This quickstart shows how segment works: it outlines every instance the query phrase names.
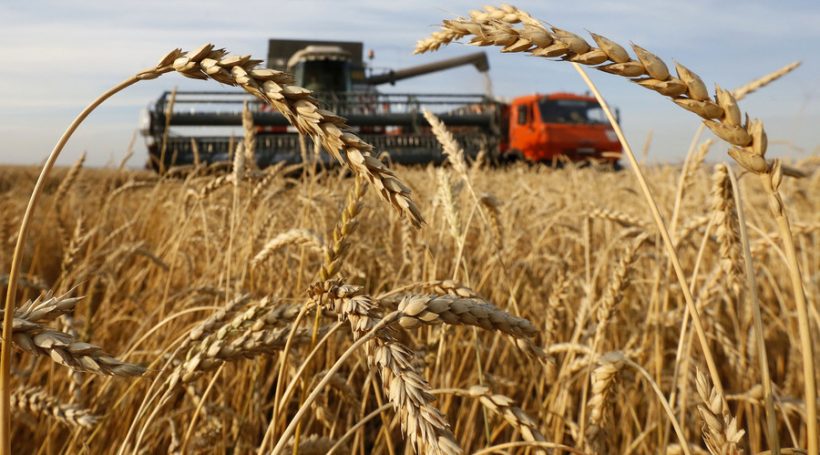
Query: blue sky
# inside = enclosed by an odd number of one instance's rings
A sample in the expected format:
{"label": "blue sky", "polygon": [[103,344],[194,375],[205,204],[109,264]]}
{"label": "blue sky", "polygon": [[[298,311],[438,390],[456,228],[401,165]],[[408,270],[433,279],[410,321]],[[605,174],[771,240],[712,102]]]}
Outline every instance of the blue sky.
{"label": "blue sky", "polygon": [[[374,66],[398,68],[475,51],[472,47],[459,44],[430,55],[412,56],[413,43],[435,30],[441,19],[463,15],[483,2],[452,0],[402,2],[385,0],[337,1],[246,0],[239,2],[208,0],[81,1],[5,0],[0,4],[0,46],[3,62],[0,81],[0,163],[40,163],[77,112],[101,92],[144,67],[151,66],[165,51],[177,47],[190,49],[208,41],[237,53],[265,57],[268,38],[309,38],[365,41],[365,48],[375,50]],[[769,134],[771,155],[802,157],[820,151],[820,53],[820,3],[815,0],[776,1],[589,1],[578,2],[522,1],[516,4],[544,21],[581,34],[588,29],[624,44],[634,41],[670,62],[679,61],[700,74],[706,83],[732,88],[798,59],[804,64],[793,74],[744,100],[741,108],[764,121]],[[620,107],[625,131],[634,148],[640,149],[650,129],[654,137],[649,158],[658,161],[681,161],[698,120],[662,97],[610,75],[596,72],[590,73],[611,104]],[[142,110],[164,91],[176,86],[182,89],[214,89],[218,86],[167,74],[158,80],[140,83],[110,100],[86,121],[66,148],[60,162],[67,165],[87,150],[92,166],[116,162],[123,156]],[[520,55],[503,55],[488,47],[495,94],[505,97],[556,91],[585,92],[585,87],[569,65]],[[386,91],[451,93],[483,91],[483,78],[471,67],[407,80]],[[141,166],[145,159],[144,148],[139,140],[131,166]],[[710,160],[724,159],[723,146],[714,148]]]}

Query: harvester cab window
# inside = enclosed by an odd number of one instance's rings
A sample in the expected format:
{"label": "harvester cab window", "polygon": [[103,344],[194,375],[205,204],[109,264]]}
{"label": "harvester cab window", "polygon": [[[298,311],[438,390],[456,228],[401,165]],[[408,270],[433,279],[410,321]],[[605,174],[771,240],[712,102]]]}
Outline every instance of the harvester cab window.
{"label": "harvester cab window", "polygon": [[539,110],[545,123],[589,124],[598,124],[606,122],[605,114],[598,103],[582,100],[561,99],[557,100],[543,99],[539,103]]}
{"label": "harvester cab window", "polygon": [[317,92],[346,92],[350,91],[350,65],[348,61],[338,60],[310,60],[306,61],[301,61],[294,67],[294,74],[296,81],[309,90]]}
{"label": "harvester cab window", "polygon": [[520,125],[524,125],[528,123],[529,119],[528,120],[529,114],[529,106],[527,105],[520,105],[518,108],[518,118],[517,123]]}

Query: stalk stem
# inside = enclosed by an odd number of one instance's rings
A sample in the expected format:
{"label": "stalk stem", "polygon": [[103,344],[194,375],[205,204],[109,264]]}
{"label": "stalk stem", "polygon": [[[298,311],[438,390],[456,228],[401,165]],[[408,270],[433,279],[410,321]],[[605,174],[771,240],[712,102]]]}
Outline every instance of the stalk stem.
{"label": "stalk stem", "polygon": [[674,246],[672,242],[659,210],[635,156],[616,119],[603,97],[582,67],[576,63],[572,62],[573,66],[580,75],[603,109],[622,146],[648,205],[654,220],[661,235],[674,269],[689,312],[692,318],[700,344],[713,384],[720,394],[725,395],[723,389],[715,362],[699,315]]}
{"label": "stalk stem", "polygon": [[776,221],[788,264],[789,273],[793,289],[795,305],[798,313],[798,325],[802,359],[807,423],[808,455],[818,455],[818,435],[817,392],[813,348],[807,302],[805,297],[799,264],[796,254],[796,250],[790,228],[790,224],[777,188],[773,181],[772,169],[766,173],[758,174],[769,199],[769,208]]}

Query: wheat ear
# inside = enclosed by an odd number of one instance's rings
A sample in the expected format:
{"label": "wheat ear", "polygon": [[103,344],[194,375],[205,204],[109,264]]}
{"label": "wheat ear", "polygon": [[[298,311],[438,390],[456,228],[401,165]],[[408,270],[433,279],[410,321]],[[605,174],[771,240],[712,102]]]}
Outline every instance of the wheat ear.
{"label": "wheat ear", "polygon": [[620,211],[611,208],[595,207],[589,213],[589,217],[610,221],[616,223],[624,227],[631,228],[638,228],[644,230],[648,229],[647,224],[642,220],[636,217]]}
{"label": "wheat ear", "polygon": [[[417,453],[457,454],[462,452],[450,429],[449,424],[439,410],[432,405],[434,397],[430,392],[429,384],[418,372],[413,363],[413,352],[398,341],[390,328],[386,326],[367,342],[368,364],[378,369],[385,389],[391,402],[401,417],[402,429]],[[375,328],[380,321],[376,302],[358,287],[331,281],[314,285],[311,289],[312,298],[319,300],[328,309],[347,319],[356,338],[362,337]]]}
{"label": "wheat ear", "polygon": [[538,332],[532,323],[525,319],[516,317],[497,308],[493,305],[483,300],[475,298],[462,298],[451,295],[409,295],[404,297],[397,308],[402,314],[398,322],[402,327],[411,328],[424,324],[437,324],[444,323],[454,325],[468,325],[482,328],[486,330],[502,332],[517,338],[532,337]]}
{"label": "wheat ear", "polygon": [[38,355],[49,357],[55,362],[75,371],[93,373],[103,375],[126,376],[141,376],[145,371],[145,367],[121,361],[108,355],[99,347],[79,341],[67,334],[50,328],[38,323],[15,317],[13,323],[13,340],[16,345],[26,351]]}
{"label": "wheat ear", "polygon": [[741,100],[750,94],[781,78],[789,73],[793,71],[801,65],[800,60],[786,65],[783,67],[735,89],[732,92],[734,96],[737,100]]}
{"label": "wheat ear", "polygon": [[357,177],[355,181],[354,186],[350,189],[345,207],[342,211],[340,219],[334,227],[332,234],[332,243],[325,250],[325,258],[319,276],[320,281],[326,281],[334,277],[339,271],[350,244],[350,237],[358,226],[358,217],[364,207],[363,198],[367,190],[367,186],[363,184],[361,179]]}
{"label": "wheat ear", "polygon": [[622,354],[618,353],[608,353],[598,358],[598,365],[593,371],[591,375],[592,395],[588,403],[590,409],[589,420],[586,437],[594,444],[597,442],[604,430],[607,420],[607,414],[617,382],[618,375],[623,366]]}
{"label": "wheat ear", "polygon": [[257,166],[255,157],[256,143],[256,131],[252,112],[249,108],[248,102],[247,101],[243,103],[242,119],[243,132],[244,158],[246,165],[249,169],[256,170]]}
{"label": "wheat ear", "polygon": [[[382,198],[389,202],[401,215],[407,217],[413,225],[420,226],[424,219],[410,196],[411,190],[389,169],[380,161],[370,155],[371,146],[349,131],[342,118],[319,108],[308,90],[291,84],[290,76],[276,70],[257,68],[260,60],[252,60],[250,56],[229,56],[223,49],[215,49],[212,44],[206,44],[193,51],[185,53],[180,49],[174,49],[163,56],[155,66],[139,72],[107,90],[80,112],[57,142],[43,165],[23,216],[13,256],[6,295],[3,333],[11,333],[13,328],[13,310],[24,245],[33,213],[51,170],[67,142],[82,122],[100,105],[117,93],[140,81],[155,79],[166,73],[175,71],[186,77],[203,80],[211,79],[232,86],[239,86],[256,97],[269,103],[302,133],[312,136],[315,142],[321,142],[330,153],[355,173],[366,179],[375,186]],[[0,355],[0,451],[7,453],[11,451],[10,397],[10,343],[3,343]]]}
{"label": "wheat ear", "polygon": [[61,202],[76,182],[86,159],[86,154],[84,151],[77,160],[71,167],[64,178],[61,182],[56,191],[54,197],[55,204]]}
{"label": "wheat ear", "polygon": [[55,398],[48,395],[42,389],[35,387],[30,387],[15,391],[11,396],[10,401],[12,407],[35,415],[45,415],[53,418],[70,426],[77,427],[90,428],[94,427],[99,420],[99,417],[93,414],[90,410],[74,405],[68,405],[62,404]]}
{"label": "wheat ear", "polygon": [[628,247],[619,261],[613,273],[608,282],[606,291],[598,305],[597,312],[597,324],[592,344],[593,351],[597,352],[604,338],[605,330],[611,319],[613,312],[622,299],[624,291],[629,284],[629,279],[628,274],[634,261],[636,260],[637,253],[640,247],[647,239],[646,235],[641,235]]}
{"label": "wheat ear", "polygon": [[[504,395],[492,393],[488,387],[484,386],[472,386],[467,391],[469,396],[478,398],[484,407],[499,415],[519,431],[525,441],[547,441],[539,430],[535,421],[520,408],[514,405],[514,402],[511,398]],[[542,455],[547,453],[542,450],[536,450],[535,453]]]}
{"label": "wheat ear", "polygon": [[251,261],[251,265],[255,267],[266,260],[276,251],[289,245],[308,246],[323,251],[325,247],[323,242],[316,234],[309,230],[303,229],[291,229],[276,236],[269,241],[264,246]]}
{"label": "wheat ear", "polygon": [[467,176],[467,165],[464,156],[464,152],[462,148],[455,139],[451,132],[447,129],[443,122],[434,114],[425,110],[423,114],[425,118],[431,126],[432,130],[438,141],[442,145],[443,152],[453,169],[461,176]]}
{"label": "wheat ear", "polygon": [[70,240],[69,230],[61,215],[59,208],[65,197],[76,182],[84,164],[87,154],[83,152],[76,162],[73,164],[58,187],[54,195],[53,201],[56,220],[56,227],[63,249],[67,248]]}
{"label": "wheat ear", "polygon": [[741,288],[742,262],[740,246],[739,228],[732,187],[729,177],[727,166],[721,163],[714,166],[712,196],[712,209],[717,227],[716,234],[719,243],[720,263],[721,268],[724,272],[735,295],[739,294]]}
{"label": "wheat ear", "polygon": [[739,446],[745,431],[738,428],[736,418],[729,415],[725,402],[725,398],[712,387],[705,375],[698,369],[696,380],[696,388],[702,402],[697,405],[698,411],[704,421],[702,431],[707,447],[712,455],[740,455],[742,451]]}

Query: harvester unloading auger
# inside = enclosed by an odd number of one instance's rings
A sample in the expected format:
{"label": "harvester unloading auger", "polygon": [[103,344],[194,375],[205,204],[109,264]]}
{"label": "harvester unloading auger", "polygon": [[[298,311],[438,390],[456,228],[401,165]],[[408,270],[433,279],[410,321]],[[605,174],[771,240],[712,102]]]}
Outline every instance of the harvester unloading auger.
{"label": "harvester unloading auger", "polygon": [[[297,85],[309,89],[324,108],[344,117],[361,138],[374,146],[376,153],[387,152],[392,162],[406,164],[441,162],[444,156],[422,113],[425,109],[436,113],[470,155],[484,149],[493,161],[522,157],[532,161],[547,161],[562,157],[575,161],[592,161],[616,164],[620,154],[620,145],[605,120],[596,101],[588,96],[561,93],[520,97],[507,104],[495,100],[489,92],[489,63],[485,52],[480,52],[379,74],[367,74],[362,42],[316,41],[271,39],[266,67],[291,73]],[[176,91],[171,103],[171,92],[165,92],[147,112],[142,128],[148,146],[151,167],[162,169],[198,162],[202,164],[228,161],[239,141],[237,135],[225,134],[225,127],[241,127],[243,102],[248,102],[257,132],[254,155],[260,168],[280,162],[297,163],[306,157],[328,163],[333,161],[323,152],[315,157],[309,137],[303,141],[283,116],[243,92],[235,91]],[[486,94],[399,94],[378,92],[377,86],[465,65],[472,65],[488,79]]]}

